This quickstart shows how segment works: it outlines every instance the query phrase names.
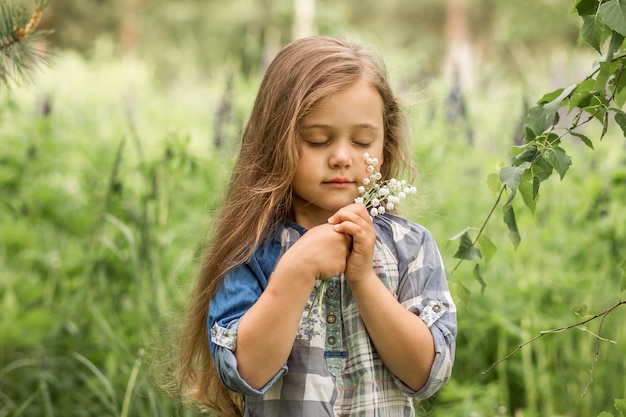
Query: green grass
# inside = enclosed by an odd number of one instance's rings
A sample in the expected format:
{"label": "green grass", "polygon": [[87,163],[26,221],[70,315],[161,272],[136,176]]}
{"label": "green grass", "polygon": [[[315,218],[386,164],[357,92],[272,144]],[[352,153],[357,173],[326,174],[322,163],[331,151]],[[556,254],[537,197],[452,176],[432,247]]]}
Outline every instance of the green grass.
{"label": "green grass", "polygon": [[[54,67],[36,75],[34,84],[0,95],[0,416],[163,416],[195,414],[164,397],[151,379],[149,369],[158,356],[164,330],[185,301],[200,257],[204,234],[224,188],[236,146],[236,134],[252,102],[256,83],[235,78],[234,122],[227,127],[233,139],[220,150],[212,146],[213,116],[224,91],[225,72],[204,77],[189,69],[164,83],[145,62],[112,60],[105,44],[89,62],[67,52],[57,57]],[[611,412],[614,399],[625,397],[626,330],[623,325],[624,308],[607,317],[602,335],[618,344],[602,342],[590,391],[582,398],[595,352],[595,337],[577,329],[540,338],[484,376],[481,371],[541,331],[579,322],[571,307],[587,303],[589,314],[603,311],[620,299],[620,264],[626,257],[626,198],[624,141],[620,132],[612,132],[592,151],[577,144],[563,144],[575,163],[563,182],[555,178],[543,184],[535,216],[515,202],[523,242],[516,251],[511,247],[499,207],[485,230],[499,249],[494,258],[482,268],[487,285],[483,293],[471,273],[473,265],[464,262],[449,278],[462,283],[473,292],[468,306],[459,306],[459,334],[456,365],[451,383],[434,398],[419,405],[421,415],[438,416],[594,416],[603,410]],[[421,175],[420,189],[423,200],[405,215],[424,224],[435,234],[450,271],[455,265],[456,242],[447,241],[466,227],[479,227],[495,200],[484,181],[498,164],[507,164],[515,127],[522,114],[522,94],[526,91],[538,98],[545,90],[543,64],[527,75],[535,83],[530,89],[490,68],[468,101],[475,143],[468,146],[464,128],[445,123],[441,110],[446,91],[442,80],[434,80],[411,111],[413,145]],[[48,96],[53,111],[45,118],[36,111],[43,96]],[[597,332],[597,320],[587,327]]]}

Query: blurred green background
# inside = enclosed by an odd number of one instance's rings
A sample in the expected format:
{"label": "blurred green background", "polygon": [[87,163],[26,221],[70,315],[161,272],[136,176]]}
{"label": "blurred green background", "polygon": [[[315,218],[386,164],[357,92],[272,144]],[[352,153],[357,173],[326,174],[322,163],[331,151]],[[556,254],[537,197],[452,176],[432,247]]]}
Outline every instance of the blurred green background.
{"label": "blurred green background", "polygon": [[[395,89],[407,100],[412,150],[420,172],[420,198],[404,208],[404,214],[433,231],[450,271],[454,268],[457,242],[449,240],[467,227],[480,227],[496,199],[486,185],[486,177],[511,161],[510,148],[520,139],[520,124],[528,107],[545,93],[580,81],[591,72],[596,56],[591,48],[579,45],[580,18],[571,12],[574,0],[391,0],[387,1],[269,0],[196,1],[134,0],[87,1],[53,0],[44,11],[43,28],[54,29],[46,47],[52,55],[52,65],[32,72],[28,81],[0,88],[0,416],[166,416],[198,414],[167,399],[149,373],[167,347],[161,339],[185,302],[198,267],[205,232],[227,182],[241,130],[249,112],[264,69],[278,49],[297,36],[320,34],[347,36],[373,48],[385,58]],[[592,383],[585,392],[594,358],[599,320],[581,328],[543,336],[485,375],[481,372],[540,331],[569,325],[608,308],[620,300],[621,263],[626,257],[626,163],[623,134],[617,128],[592,150],[571,142],[572,169],[561,183],[556,177],[543,186],[534,216],[520,205],[517,216],[523,242],[514,251],[498,210],[486,230],[499,251],[483,268],[486,289],[472,277],[473,264],[462,264],[449,278],[472,291],[469,303],[459,303],[459,335],[453,379],[434,397],[417,405],[419,416],[595,416],[604,411],[614,413],[613,400],[626,397],[626,331],[623,311],[617,310],[603,321],[602,336],[615,342],[601,341]]]}

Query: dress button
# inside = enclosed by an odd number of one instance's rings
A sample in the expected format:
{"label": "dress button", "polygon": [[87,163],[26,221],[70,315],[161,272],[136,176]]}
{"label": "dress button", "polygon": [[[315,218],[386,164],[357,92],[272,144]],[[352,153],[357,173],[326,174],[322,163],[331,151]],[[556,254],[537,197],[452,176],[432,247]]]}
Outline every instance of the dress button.
{"label": "dress button", "polygon": [[336,342],[336,338],[333,336],[329,336],[327,339],[327,343],[330,345],[334,345]]}
{"label": "dress button", "polygon": [[337,294],[337,293],[336,289],[332,288],[329,288],[327,292],[328,297],[332,299],[336,298]]}
{"label": "dress button", "polygon": [[435,313],[437,313],[441,311],[441,306],[439,305],[434,305],[432,309]]}
{"label": "dress button", "polygon": [[327,322],[330,324],[332,324],[336,322],[336,316],[332,313],[327,316]]}

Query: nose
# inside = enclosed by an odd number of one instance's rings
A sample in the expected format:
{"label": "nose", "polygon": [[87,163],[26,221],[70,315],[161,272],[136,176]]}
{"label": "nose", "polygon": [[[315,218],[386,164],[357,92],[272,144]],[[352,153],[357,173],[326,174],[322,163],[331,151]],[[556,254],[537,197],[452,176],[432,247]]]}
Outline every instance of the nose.
{"label": "nose", "polygon": [[352,158],[349,144],[337,143],[332,146],[330,150],[329,161],[329,165],[334,168],[342,168],[349,167],[352,162]]}

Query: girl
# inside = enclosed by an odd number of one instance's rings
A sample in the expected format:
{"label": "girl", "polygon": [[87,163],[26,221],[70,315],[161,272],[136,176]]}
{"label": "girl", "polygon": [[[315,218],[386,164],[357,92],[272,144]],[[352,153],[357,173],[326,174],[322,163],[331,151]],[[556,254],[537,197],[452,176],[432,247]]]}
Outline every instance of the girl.
{"label": "girl", "polygon": [[[378,157],[382,179],[390,178],[409,165],[403,116],[387,80],[384,67],[371,53],[346,41],[325,37],[311,37],[292,42],[279,53],[267,70],[242,139],[241,148],[193,296],[181,340],[183,362],[178,381],[200,403],[222,415],[269,416],[414,416],[412,398],[429,398],[450,378],[455,351],[456,313],[446,282],[444,269],[436,244],[426,229],[390,213],[371,218],[364,204],[354,204],[362,179],[368,175],[363,153]],[[325,294],[317,294],[322,280],[326,280]]]}

